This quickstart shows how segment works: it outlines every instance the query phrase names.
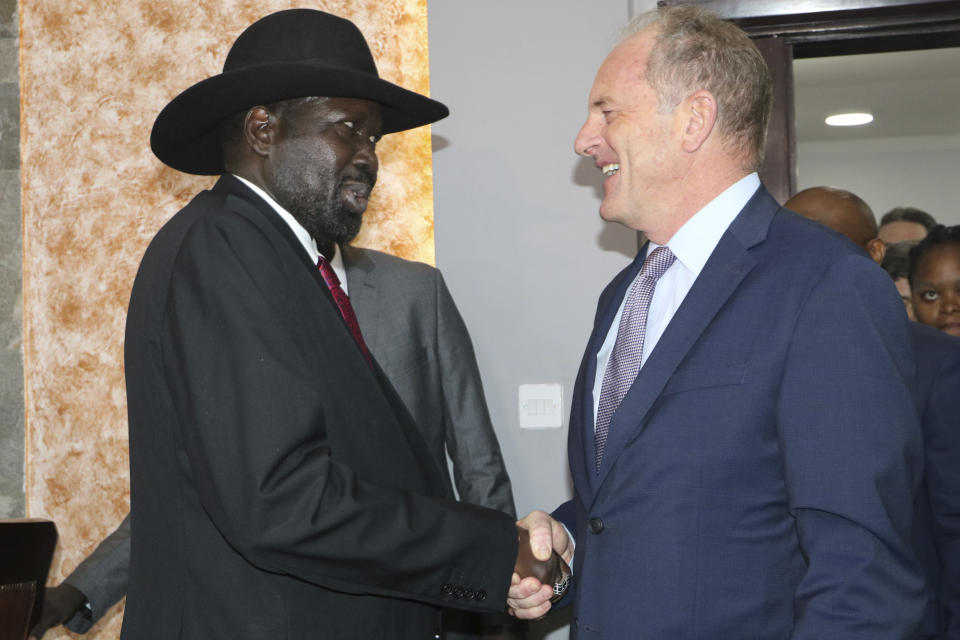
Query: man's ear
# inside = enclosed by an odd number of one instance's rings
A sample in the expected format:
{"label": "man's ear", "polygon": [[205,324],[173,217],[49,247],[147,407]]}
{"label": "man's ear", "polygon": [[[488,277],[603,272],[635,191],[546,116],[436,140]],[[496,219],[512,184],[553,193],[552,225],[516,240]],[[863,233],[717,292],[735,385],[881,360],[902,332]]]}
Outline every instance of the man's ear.
{"label": "man's ear", "polygon": [[874,238],[867,242],[866,248],[871,257],[877,264],[881,264],[886,252],[886,244],[879,238]]}
{"label": "man's ear", "polygon": [[716,123],[717,117],[717,102],[712,93],[706,90],[698,90],[686,98],[679,107],[682,118],[681,146],[684,151],[690,153],[697,151],[709,137]]}
{"label": "man's ear", "polygon": [[259,156],[269,156],[269,148],[273,143],[278,132],[278,125],[276,116],[266,106],[254,106],[247,111],[243,123],[243,134],[247,145]]}

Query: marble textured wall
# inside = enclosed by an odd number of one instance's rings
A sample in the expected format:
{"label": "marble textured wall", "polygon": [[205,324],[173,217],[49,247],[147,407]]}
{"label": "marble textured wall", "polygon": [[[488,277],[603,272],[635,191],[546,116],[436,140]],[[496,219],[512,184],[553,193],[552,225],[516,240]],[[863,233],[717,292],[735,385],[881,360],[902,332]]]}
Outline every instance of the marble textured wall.
{"label": "marble textured wall", "polygon": [[0,310],[0,435],[0,518],[22,516],[24,512],[23,467],[24,454],[23,441],[24,436],[22,342],[21,236],[20,207],[18,69],[18,29],[16,0],[0,0]]}
{"label": "marble textured wall", "polygon": [[[148,137],[154,116],[171,97],[194,82],[219,72],[232,39],[249,23],[271,11],[300,5],[289,0],[221,0],[204,4],[191,0],[71,0],[33,0],[20,4],[24,342],[26,434],[26,512],[31,516],[54,518],[62,536],[50,579],[58,582],[128,510],[128,468],[122,346],[126,305],[139,258],[156,229],[198,190],[212,184],[213,179],[180,174],[163,166],[149,152]],[[414,259],[433,262],[432,190],[429,129],[388,136],[377,148],[381,158],[380,179],[358,244],[376,247]],[[418,91],[428,93],[426,0],[328,0],[308,4],[353,19],[369,39],[382,76]],[[120,617],[115,612],[101,623],[92,638],[118,637]]]}

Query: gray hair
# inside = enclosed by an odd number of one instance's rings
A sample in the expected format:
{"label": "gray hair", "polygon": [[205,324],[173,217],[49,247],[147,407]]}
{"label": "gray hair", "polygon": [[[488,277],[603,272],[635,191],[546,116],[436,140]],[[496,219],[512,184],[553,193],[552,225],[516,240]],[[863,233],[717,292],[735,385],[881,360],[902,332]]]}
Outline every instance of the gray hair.
{"label": "gray hair", "polygon": [[757,47],[741,29],[701,8],[693,6],[671,6],[641,14],[630,21],[621,34],[621,42],[651,26],[658,33],[646,67],[645,78],[657,95],[660,112],[670,112],[684,99],[695,91],[706,90],[713,94],[718,104],[718,129],[729,151],[747,153],[755,169],[762,163],[772,103],[772,85],[769,70]]}
{"label": "gray hair", "polygon": [[896,222],[912,222],[921,225],[929,232],[937,223],[934,217],[925,211],[913,207],[905,206],[896,207],[884,214],[881,220],[881,225]]}

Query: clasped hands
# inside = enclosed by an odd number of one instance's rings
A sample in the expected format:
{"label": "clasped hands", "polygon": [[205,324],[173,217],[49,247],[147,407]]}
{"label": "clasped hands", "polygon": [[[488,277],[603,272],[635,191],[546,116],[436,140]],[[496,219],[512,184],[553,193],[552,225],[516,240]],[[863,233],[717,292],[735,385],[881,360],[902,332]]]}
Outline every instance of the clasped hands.
{"label": "clasped hands", "polygon": [[[573,545],[565,528],[548,514],[541,511],[534,511],[518,523],[519,544],[517,558],[507,601],[509,614],[522,619],[539,619],[547,613],[554,602],[562,596],[571,573],[569,566],[573,553]],[[554,585],[564,585],[559,593],[555,593]]]}

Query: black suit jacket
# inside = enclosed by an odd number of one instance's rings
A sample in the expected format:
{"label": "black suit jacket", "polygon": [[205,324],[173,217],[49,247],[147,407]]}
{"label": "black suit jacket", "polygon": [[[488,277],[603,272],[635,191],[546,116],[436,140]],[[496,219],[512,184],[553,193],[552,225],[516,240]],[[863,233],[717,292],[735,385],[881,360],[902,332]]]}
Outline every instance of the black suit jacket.
{"label": "black suit jacket", "polygon": [[164,226],[148,248],[135,281],[128,315],[125,351],[131,454],[131,571],[123,638],[427,638],[434,630],[436,604],[491,611],[503,608],[517,545],[513,521],[504,514],[450,500],[447,485],[398,397],[377,366],[370,368],[358,350],[318,273],[289,229],[270,207],[234,178],[223,177],[212,190],[199,195]]}

